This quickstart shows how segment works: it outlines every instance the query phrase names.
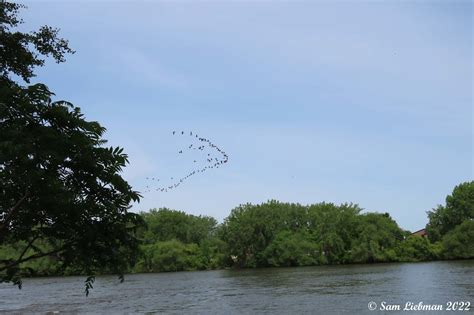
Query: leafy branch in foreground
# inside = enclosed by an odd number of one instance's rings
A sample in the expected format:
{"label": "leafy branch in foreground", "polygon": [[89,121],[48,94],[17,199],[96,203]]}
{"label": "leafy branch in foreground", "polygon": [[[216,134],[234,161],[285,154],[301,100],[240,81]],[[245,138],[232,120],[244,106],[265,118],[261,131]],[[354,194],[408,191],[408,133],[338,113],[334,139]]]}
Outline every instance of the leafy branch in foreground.
{"label": "leafy branch in foreground", "polygon": [[23,273],[22,263],[47,256],[54,257],[63,268],[70,267],[87,274],[93,274],[99,269],[121,274],[135,260],[139,243],[134,234],[135,228],[142,224],[142,219],[136,214],[128,212],[130,202],[139,201],[140,196],[119,174],[128,161],[121,148],[107,148],[102,137],[105,130],[99,123],[84,120],[80,109],[65,101],[51,102],[52,93],[42,83],[24,88],[13,84],[5,84],[0,89],[1,100],[0,105],[0,244],[23,244],[23,249],[16,257],[3,257],[0,261],[0,280],[17,282]]}
{"label": "leafy branch in foreground", "polygon": [[68,41],[58,37],[59,29],[48,26],[42,26],[37,31],[26,33],[11,30],[23,22],[17,15],[19,10],[26,7],[23,5],[0,0],[0,77],[5,81],[13,82],[11,78],[11,74],[15,74],[28,83],[34,75],[33,71],[35,67],[40,67],[44,65],[45,61],[41,56],[51,56],[58,63],[65,62],[65,54],[73,54],[74,52],[68,45]]}
{"label": "leafy branch in foreground", "polygon": [[85,120],[79,108],[66,101],[52,101],[53,94],[44,84],[23,87],[14,80],[19,78],[28,84],[34,75],[34,68],[44,66],[46,57],[51,57],[58,63],[64,62],[66,54],[75,53],[68,45],[68,41],[58,37],[59,29],[44,26],[33,32],[27,33],[14,30],[22,21],[18,16],[18,11],[25,6],[1,0],[0,5],[0,249],[4,249],[0,258],[0,282],[12,282],[21,288],[21,277],[38,271],[31,267],[31,261],[40,261],[48,256],[58,268],[92,276],[86,280],[86,294],[91,287],[93,276],[98,270],[119,274],[122,278],[123,273],[136,258],[138,251],[138,240],[135,236],[135,229],[144,222],[138,215],[128,212],[130,203],[139,201],[140,197],[120,175],[122,168],[128,163],[127,156],[121,148],[106,148],[103,136],[105,129],[99,123]]}

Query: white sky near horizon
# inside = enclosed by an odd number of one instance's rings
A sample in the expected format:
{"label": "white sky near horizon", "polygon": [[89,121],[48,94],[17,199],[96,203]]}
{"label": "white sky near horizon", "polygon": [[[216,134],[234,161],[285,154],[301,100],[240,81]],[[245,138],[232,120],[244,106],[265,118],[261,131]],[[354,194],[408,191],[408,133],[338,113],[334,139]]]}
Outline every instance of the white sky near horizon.
{"label": "white sky near horizon", "polygon": [[167,207],[195,214],[212,215],[221,222],[238,204],[263,202],[270,199],[307,204],[321,202],[354,202],[367,211],[388,212],[404,229],[418,230],[427,223],[426,212],[441,203],[457,184],[473,179],[473,112],[472,1],[438,2],[321,2],[240,1],[235,2],[81,1],[22,1],[29,7],[20,13],[25,22],[23,29],[32,30],[43,24],[59,27],[63,36],[77,52],[63,64],[49,63],[37,72],[37,81],[46,83],[59,99],[65,99],[80,107],[88,120],[97,120],[108,129],[106,136],[111,145],[124,147],[131,161],[124,174],[135,189],[143,191],[149,183],[145,177],[167,178],[184,176],[195,166],[193,154],[183,157],[176,152],[185,145],[171,131],[192,132],[209,139],[229,154],[229,164],[192,176],[173,191],[144,193],[143,200],[132,208],[136,211]]}

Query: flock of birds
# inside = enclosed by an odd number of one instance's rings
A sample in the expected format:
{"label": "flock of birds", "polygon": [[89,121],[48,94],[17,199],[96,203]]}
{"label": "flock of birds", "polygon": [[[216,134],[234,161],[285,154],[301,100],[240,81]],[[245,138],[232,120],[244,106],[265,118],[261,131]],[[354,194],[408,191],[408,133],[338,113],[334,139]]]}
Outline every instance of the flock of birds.
{"label": "flock of birds", "polygon": [[[157,191],[162,192],[167,192],[172,189],[176,188],[186,180],[190,177],[198,173],[202,173],[210,169],[217,168],[228,162],[228,156],[223,150],[209,140],[209,139],[199,136],[191,131],[189,133],[189,137],[199,141],[199,145],[192,144],[188,145],[185,149],[181,149],[176,153],[183,154],[184,150],[198,150],[204,152],[208,147],[216,151],[220,156],[220,158],[216,157],[212,153],[207,153],[206,158],[207,165],[201,168],[195,169],[182,178],[176,179],[173,177],[170,178],[171,181],[175,181],[171,184],[163,187],[154,188],[150,182],[146,187],[145,192]],[[188,132],[182,131],[178,132],[176,131],[172,131],[172,136],[188,136]],[[160,182],[160,178],[150,177],[146,177],[146,180],[156,183]],[[192,163],[196,163],[198,162],[195,158]]]}

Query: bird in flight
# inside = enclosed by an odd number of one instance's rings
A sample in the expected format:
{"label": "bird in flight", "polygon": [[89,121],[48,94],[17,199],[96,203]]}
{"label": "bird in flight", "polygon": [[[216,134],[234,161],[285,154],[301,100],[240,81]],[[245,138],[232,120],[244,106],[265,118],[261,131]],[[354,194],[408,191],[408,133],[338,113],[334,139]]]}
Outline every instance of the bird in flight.
{"label": "bird in flight", "polygon": [[[184,176],[180,178],[177,178],[175,183],[170,183],[169,186],[163,186],[153,190],[157,191],[166,192],[172,189],[176,188],[187,179],[192,176],[198,173],[202,173],[213,168],[217,168],[221,165],[228,162],[228,155],[220,148],[213,143],[208,139],[203,137],[199,137],[197,133],[190,131],[189,134],[191,137],[195,138],[201,142],[201,145],[197,145],[191,144],[188,147],[189,150],[202,150],[205,155],[207,152],[207,161],[209,165],[199,169],[195,169]],[[205,151],[207,151],[206,147],[216,150],[222,157],[219,159],[210,155],[212,154]],[[146,177],[147,180],[151,180],[155,181],[155,177]],[[147,192],[151,192],[150,186],[146,185]],[[180,149],[178,152],[179,154],[183,154],[184,150]],[[173,129],[172,134],[174,135],[178,132]],[[181,135],[185,135],[185,131],[181,131]],[[197,159],[193,159],[193,163],[197,163]],[[174,177],[170,177],[170,181],[174,181]],[[160,181],[157,177],[156,182]],[[212,163],[214,159],[216,161]]]}

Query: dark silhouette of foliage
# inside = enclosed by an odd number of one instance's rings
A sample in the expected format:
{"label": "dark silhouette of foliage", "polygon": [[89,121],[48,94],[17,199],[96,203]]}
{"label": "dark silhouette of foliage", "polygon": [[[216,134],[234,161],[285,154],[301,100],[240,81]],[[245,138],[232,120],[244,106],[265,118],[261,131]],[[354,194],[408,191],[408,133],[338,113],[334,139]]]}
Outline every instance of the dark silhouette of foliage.
{"label": "dark silhouette of foliage", "polygon": [[[139,241],[134,235],[134,229],[142,223],[141,216],[128,212],[130,202],[139,201],[140,196],[119,174],[128,161],[122,149],[105,147],[106,141],[102,137],[106,129],[97,122],[85,120],[79,108],[66,101],[53,101],[54,94],[43,84],[22,86],[13,80],[13,76],[19,76],[27,83],[33,75],[33,69],[44,64],[44,57],[51,56],[58,62],[64,61],[64,54],[72,52],[66,41],[57,37],[57,30],[47,26],[29,34],[11,31],[20,23],[17,13],[20,5],[1,1],[0,6],[0,214],[0,246],[13,245],[18,249],[0,257],[0,281],[15,283],[21,287],[21,275],[36,273],[31,261],[49,258],[54,261],[59,270],[69,270],[93,276],[98,270],[122,274],[137,257]],[[86,294],[92,287],[92,277],[86,280]]]}
{"label": "dark silhouette of foliage", "polygon": [[0,1],[0,73],[1,81],[13,82],[11,74],[21,77],[27,84],[34,75],[33,71],[35,67],[43,66],[45,62],[44,57],[50,56],[58,63],[65,61],[65,54],[75,53],[68,45],[68,41],[58,37],[59,29],[48,26],[42,26],[39,30],[29,33],[15,31],[11,30],[23,22],[18,16],[19,9],[24,8],[24,5],[4,1]]}

